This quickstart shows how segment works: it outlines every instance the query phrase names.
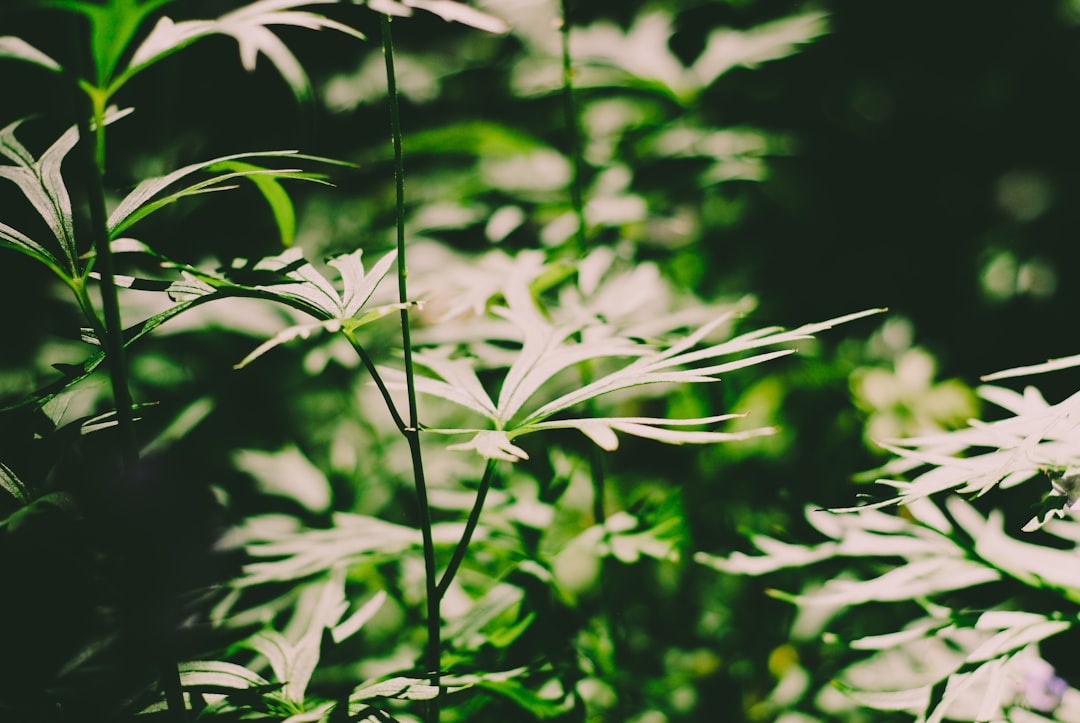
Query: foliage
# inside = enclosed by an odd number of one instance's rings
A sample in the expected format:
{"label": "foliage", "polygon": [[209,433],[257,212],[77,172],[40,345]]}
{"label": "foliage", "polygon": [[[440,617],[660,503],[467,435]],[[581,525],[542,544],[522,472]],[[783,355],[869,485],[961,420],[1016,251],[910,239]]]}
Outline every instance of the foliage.
{"label": "foliage", "polygon": [[[857,615],[871,603],[895,603],[901,624],[893,631],[865,634],[825,633],[854,652],[871,651],[869,657],[838,656],[834,684],[851,702],[884,711],[909,711],[920,721],[960,720],[993,721],[1076,720],[1078,695],[1039,651],[1049,639],[1068,634],[1077,618],[1078,583],[1075,572],[1077,534],[1071,478],[1076,455],[1073,414],[1074,397],[1050,406],[1034,386],[1021,393],[989,384],[979,389],[980,396],[1006,410],[1010,415],[988,423],[973,420],[967,428],[898,440],[885,445],[895,456],[876,475],[878,484],[895,488],[896,493],[848,510],[807,509],[808,521],[830,540],[812,546],[762,536],[752,538],[761,555],[737,553],[721,558],[699,552],[697,561],[725,572],[755,575],[842,558],[867,560],[822,584],[810,582],[800,594],[775,593],[798,605],[808,621],[796,636],[813,636],[841,614]],[[992,503],[1011,488],[1035,490],[1024,496],[1036,513],[1026,524],[1012,513],[1018,504]],[[805,696],[810,680],[777,696],[779,708],[816,707]],[[1075,358],[990,375],[987,379],[1001,379],[1073,366]],[[818,696],[816,706],[835,717],[852,706],[826,696]],[[880,511],[899,504],[897,514]],[[1059,664],[1072,670],[1067,658]],[[911,474],[910,482],[895,478]]]}
{"label": "foliage", "polygon": [[[328,0],[259,0],[201,19],[197,2],[42,0],[26,8],[81,31],[79,52],[11,35],[0,37],[0,58],[13,71],[48,78],[71,104],[45,117],[12,119],[0,133],[1,177],[12,182],[21,205],[0,223],[0,246],[49,273],[27,300],[65,288],[80,341],[56,351],[42,343],[3,402],[13,439],[0,466],[0,548],[9,585],[29,592],[11,603],[4,620],[30,622],[14,633],[0,691],[0,711],[19,718],[370,720],[588,719],[649,713],[649,701],[618,702],[619,690],[632,691],[615,657],[617,602],[602,590],[606,576],[651,565],[680,570],[688,536],[677,494],[649,501],[630,473],[607,474],[600,453],[619,450],[620,435],[676,445],[742,441],[776,431],[742,422],[749,411],[678,413],[663,397],[790,354],[818,333],[877,312],[873,309],[795,328],[736,329],[753,300],[707,303],[635,248],[649,238],[680,247],[696,223],[687,212],[634,189],[638,164],[693,159],[699,187],[764,176],[764,158],[783,142],[748,128],[717,130],[699,113],[696,102],[726,71],[782,58],[825,31],[823,15],[808,11],[745,31],[717,30],[688,63],[665,47],[676,15],[670,9],[645,11],[623,30],[602,19],[585,23],[547,4],[488,3],[485,11],[449,0],[370,1],[354,8]],[[301,64],[299,30],[331,30],[352,41],[379,33],[392,144],[373,144],[363,160],[393,159],[394,196],[334,190],[329,176],[354,184],[358,164],[290,150],[191,153],[156,134],[145,152],[136,119],[154,103],[149,83],[220,35],[237,42],[242,69],[253,73],[262,54],[309,113],[318,87]],[[403,135],[399,97],[414,100],[415,74],[435,68],[393,48],[390,19],[424,28],[414,9],[470,29],[444,31],[451,44],[510,48],[516,99],[561,99],[563,138],[545,137],[492,122],[455,121]],[[238,184],[249,180],[271,221],[243,223],[244,243],[206,245],[218,225],[197,214],[225,190],[236,200],[234,218],[247,218]],[[305,423],[262,437],[228,416],[297,405]],[[499,248],[465,254],[437,238],[465,225]],[[345,111],[341,92],[364,92],[365,79],[328,80],[322,98]],[[318,224],[351,216],[371,221],[360,233],[320,233]],[[67,127],[38,154],[30,150],[50,124]],[[404,159],[416,160],[415,197],[404,193]],[[33,569],[48,570],[51,586],[35,593]],[[37,636],[57,619],[65,621],[42,647]],[[240,338],[248,350],[220,366]],[[561,33],[536,18],[561,19]],[[565,430],[583,432],[593,451]],[[67,313],[49,332],[62,335]]]}

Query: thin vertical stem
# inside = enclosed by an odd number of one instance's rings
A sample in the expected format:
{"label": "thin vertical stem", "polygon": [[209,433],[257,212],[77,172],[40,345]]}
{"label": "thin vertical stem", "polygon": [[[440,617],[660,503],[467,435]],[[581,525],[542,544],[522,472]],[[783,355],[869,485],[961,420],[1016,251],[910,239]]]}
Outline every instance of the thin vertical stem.
{"label": "thin vertical stem", "polygon": [[[124,474],[130,473],[138,463],[139,449],[132,411],[133,401],[129,386],[123,336],[123,327],[107,225],[107,213],[104,192],[104,150],[105,146],[104,95],[91,93],[89,112],[80,112],[78,126],[87,174],[87,193],[90,227],[95,253],[94,266],[99,274],[103,319],[97,328],[109,373],[120,438],[119,448]],[[187,718],[178,666],[168,647],[158,651],[157,664],[169,716],[174,721],[182,722]],[[96,316],[90,306],[89,311],[96,322]]]}
{"label": "thin vertical stem", "polygon": [[[428,641],[425,659],[432,685],[439,686],[441,674],[441,616],[431,519],[419,434],[419,427],[408,308],[401,308],[400,317],[408,402],[409,424],[403,432],[409,444],[422,532],[426,584]],[[380,17],[390,109],[392,138],[395,158],[397,265],[399,300],[402,304],[407,304],[407,271],[404,226],[404,176],[401,128],[394,65],[390,17],[384,14]],[[430,702],[427,712],[427,723],[438,723],[441,694]]]}
{"label": "thin vertical stem", "polygon": [[[103,144],[104,125],[96,109],[96,103],[91,103],[90,113],[80,112],[78,126],[87,168],[87,192],[90,220],[90,226],[95,254],[95,266],[99,275],[103,317],[102,336],[99,340],[105,352],[121,439],[120,449],[125,467],[131,468],[138,460],[138,446],[132,414],[132,398],[128,384],[127,369],[123,339],[123,329],[107,226],[103,181],[104,170],[98,161],[98,148]],[[96,124],[91,128],[91,116],[97,120]]]}

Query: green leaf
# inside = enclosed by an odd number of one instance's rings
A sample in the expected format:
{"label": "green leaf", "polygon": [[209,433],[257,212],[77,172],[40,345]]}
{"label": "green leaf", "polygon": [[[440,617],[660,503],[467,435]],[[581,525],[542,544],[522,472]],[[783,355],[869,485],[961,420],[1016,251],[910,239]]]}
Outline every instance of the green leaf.
{"label": "green leaf", "polygon": [[434,14],[449,22],[457,22],[478,29],[497,34],[508,32],[509,27],[505,21],[492,15],[481,12],[467,5],[451,0],[402,0],[406,6],[418,8]]}
{"label": "green leaf", "polygon": [[62,72],[62,68],[57,61],[20,38],[13,36],[0,36],[0,58],[8,58],[20,60],[38,65],[54,72]]}
{"label": "green leaf", "polygon": [[63,262],[55,256],[45,247],[5,223],[0,222],[0,246],[12,249],[31,257],[47,266],[63,279],[70,279],[62,268]]}
{"label": "green leaf", "polygon": [[578,429],[605,451],[614,451],[618,446],[617,431],[670,444],[700,444],[733,441],[775,433],[775,429],[767,427],[734,432],[684,431],[663,429],[672,426],[688,426],[710,424],[744,416],[737,414],[729,414],[695,419],[674,419],[643,417],[618,417],[579,419],[560,419],[517,428],[511,433],[513,437],[547,429],[570,428]]}
{"label": "green leaf", "polygon": [[259,493],[283,497],[293,500],[305,509],[316,514],[326,512],[331,506],[332,490],[325,476],[293,443],[273,452],[249,449],[237,450],[232,457],[233,466],[254,478]]}
{"label": "green leaf", "polygon": [[387,594],[384,590],[380,590],[370,599],[345,620],[332,628],[331,632],[334,643],[339,643],[349,638],[361,629],[381,608],[387,598]]}
{"label": "green leaf", "polygon": [[[530,457],[523,449],[513,444],[505,431],[481,430],[475,432],[473,437],[467,442],[447,446],[447,450],[471,450],[476,452],[486,459],[494,459],[512,462],[526,460]],[[454,433],[459,433],[466,430],[450,430]],[[436,432],[443,431],[434,429],[429,431]]]}
{"label": "green leaf", "polygon": [[452,686],[448,685],[438,686],[433,685],[426,679],[399,676],[382,681],[360,686],[355,689],[349,697],[350,704],[380,698],[386,698],[404,700],[430,700],[442,694],[458,692],[472,686],[468,685]]}
{"label": "green leaf", "polygon": [[[71,202],[61,171],[61,164],[68,153],[79,140],[78,126],[72,126],[37,159],[16,139],[15,132],[23,120],[18,120],[0,130],[0,155],[11,161],[13,165],[0,165],[0,178],[6,178],[15,183],[49,227],[58,244],[63,260],[48,251],[44,254],[48,259],[40,258],[43,246],[35,243],[6,226],[4,235],[7,245],[15,245],[57,268],[62,268],[66,277],[78,276],[78,251],[74,234]],[[105,118],[106,125],[127,115],[132,109],[120,110],[110,107]]]}
{"label": "green leaf", "polygon": [[289,196],[274,174],[265,174],[269,170],[253,164],[236,161],[223,161],[210,166],[207,171],[227,170],[242,173],[255,184],[270,206],[280,234],[282,246],[287,247],[291,246],[295,238],[296,226],[295,210]]}
{"label": "green leaf", "polygon": [[91,41],[96,74],[96,87],[103,88],[109,85],[121,57],[146,17],[155,10],[173,0],[114,0],[104,5],[83,0],[43,0],[44,5],[81,13],[89,19],[91,26]]}
{"label": "green leaf", "polygon": [[386,275],[397,258],[397,249],[393,250],[386,254],[365,274],[362,262],[362,250],[358,250],[335,257],[327,262],[340,272],[343,284],[343,291],[341,295],[341,315],[343,319],[354,317],[368,301],[379,283]]}
{"label": "green leaf", "polygon": [[305,339],[320,331],[326,331],[330,333],[335,333],[341,329],[341,322],[335,318],[330,320],[294,325],[283,330],[258,346],[241,360],[234,365],[234,369],[242,369],[267,352],[275,347],[298,338]]}
{"label": "green leaf", "polygon": [[496,693],[512,701],[534,716],[540,719],[554,718],[567,713],[573,708],[574,703],[571,696],[563,696],[558,699],[543,697],[537,692],[526,687],[521,682],[514,680],[484,680],[477,683],[477,687]]}
{"label": "green leaf", "polygon": [[[211,187],[233,178],[249,178],[255,183],[276,183],[276,178],[289,178],[326,184],[324,177],[294,169],[275,170],[237,162],[238,159],[284,157],[337,164],[341,162],[319,157],[304,155],[292,150],[237,153],[187,165],[163,176],[143,180],[119,204],[110,215],[107,224],[112,238],[116,237],[131,226],[161,208],[187,196],[204,192],[225,189]],[[237,166],[234,171],[217,175],[210,179],[194,184],[151,203],[152,199],[171,185],[196,172],[226,169]],[[279,211],[275,208],[275,218]]]}
{"label": "green leaf", "polygon": [[0,463],[0,488],[9,493],[15,500],[24,505],[30,502],[31,498],[25,484],[16,476],[12,470],[2,463]]}
{"label": "green leaf", "polygon": [[180,662],[178,666],[182,686],[186,688],[206,687],[240,689],[270,685],[267,681],[257,674],[239,665],[223,661],[202,660],[196,661]]}
{"label": "green leaf", "polygon": [[310,83],[300,63],[283,42],[268,28],[273,24],[317,30],[330,29],[364,40],[363,34],[349,26],[308,11],[294,10],[300,6],[322,4],[335,4],[338,0],[260,0],[226,14],[215,20],[193,20],[176,22],[166,17],[162,18],[136,50],[122,78],[121,82],[153,63],[204,37],[215,34],[232,36],[238,43],[241,62],[246,70],[253,71],[259,54],[265,55],[283,77],[297,98],[303,100],[311,95]]}

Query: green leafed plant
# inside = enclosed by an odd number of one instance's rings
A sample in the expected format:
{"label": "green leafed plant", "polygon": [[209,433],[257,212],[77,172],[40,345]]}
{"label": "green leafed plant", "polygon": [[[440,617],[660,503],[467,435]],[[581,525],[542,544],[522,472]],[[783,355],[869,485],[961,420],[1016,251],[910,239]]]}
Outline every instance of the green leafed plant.
{"label": "green leafed plant", "polygon": [[[117,183],[108,148],[123,147],[127,109],[113,106],[159,63],[214,35],[232,38],[247,71],[264,55],[300,102],[310,100],[318,87],[288,44],[296,30],[330,30],[363,40],[336,0],[264,0],[231,4],[215,19],[185,19],[182,0],[42,0],[36,8],[73,15],[83,24],[87,67],[69,67],[17,36],[0,36],[0,56],[59,76],[79,107],[72,126],[37,156],[23,144],[24,120],[0,129],[0,176],[12,182],[48,231],[42,238],[0,219],[0,245],[46,267],[66,288],[85,321],[78,358],[54,364],[61,375],[3,409],[40,425],[26,436],[53,444],[31,476],[0,460],[0,544],[66,524],[86,546],[88,587],[108,598],[85,613],[90,631],[43,666],[33,701],[0,701],[0,713],[45,720],[53,708],[75,717],[154,720],[459,721],[518,716],[582,721],[609,707],[618,667],[611,645],[617,604],[590,611],[605,568],[678,564],[686,536],[678,500],[621,505],[609,515],[602,453],[619,451],[621,436],[674,445],[733,442],[774,432],[770,426],[725,428],[754,410],[671,416],[662,394],[692,385],[711,386],[729,374],[786,356],[821,332],[878,312],[876,308],[798,327],[736,330],[748,303],[705,304],[651,263],[600,236],[645,221],[649,210],[608,151],[590,153],[610,166],[589,185],[579,92],[615,83],[675,105],[680,116],[727,69],[774,60],[824,31],[819,14],[801,15],[716,39],[692,66],[675,69],[660,37],[670,35],[667,13],[645,13],[623,34],[598,22],[577,36],[564,5],[558,33],[568,159],[546,141],[493,124],[461,123],[415,136],[434,151],[465,149],[484,165],[482,196],[511,195],[483,232],[492,243],[522,231],[535,235],[527,247],[468,256],[439,249],[407,234],[406,221],[446,210],[435,201],[412,216],[404,190],[408,135],[403,130],[391,21],[419,9],[446,21],[513,37],[544,63],[554,56],[538,25],[518,21],[513,3],[485,3],[491,14],[453,0],[371,0],[362,4],[379,16],[393,165],[384,169],[393,207],[393,249],[376,227],[340,242],[321,266],[317,252],[332,241],[305,235],[312,216],[290,196],[295,180],[328,195],[329,177],[303,168],[312,163],[355,172],[356,164],[290,150],[233,152]],[[219,261],[194,260],[157,239],[164,218],[248,180],[267,203],[281,251],[242,258],[231,248],[213,249]],[[766,151],[753,133],[712,134],[687,117],[665,130],[650,120],[642,152],[710,159],[705,185],[759,174],[730,170],[739,155],[754,168]],[[248,412],[279,404],[324,404],[268,449],[242,423],[186,452],[204,466],[168,452],[229,406],[249,379],[264,395]],[[969,549],[910,523],[904,529],[914,562],[898,576],[918,580],[928,596],[998,569],[970,560]],[[971,625],[998,631],[976,662],[1008,661],[1059,626],[1060,620],[991,616]],[[200,377],[198,349],[231,348],[229,334],[261,337],[247,353]],[[171,418],[140,399],[148,389],[177,394]],[[297,380],[293,354],[334,348]],[[215,580],[180,580],[224,559],[235,565]],[[664,66],[642,66],[628,49],[639,39]],[[585,464],[567,430],[576,430],[597,448]],[[66,404],[81,395],[89,413],[65,424]],[[269,324],[251,323],[245,303],[271,308]],[[97,370],[108,370],[111,402],[93,390]],[[521,169],[556,169],[550,178],[512,180]],[[818,560],[836,552],[825,546],[790,556]],[[527,453],[524,438],[540,431],[547,446]],[[575,508],[584,488],[594,497],[590,516]],[[215,384],[225,375],[238,375],[210,394],[186,385]],[[179,380],[172,391],[159,375],[172,371]],[[732,37],[754,45],[730,54]],[[400,335],[385,321],[397,311]],[[575,53],[589,60],[576,76]],[[323,440],[303,427],[325,427]]]}

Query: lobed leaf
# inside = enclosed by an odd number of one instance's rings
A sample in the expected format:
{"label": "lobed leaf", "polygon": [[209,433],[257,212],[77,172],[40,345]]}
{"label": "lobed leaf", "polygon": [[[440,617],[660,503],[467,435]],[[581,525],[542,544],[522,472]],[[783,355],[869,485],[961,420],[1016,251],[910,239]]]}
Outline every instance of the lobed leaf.
{"label": "lobed leaf", "polygon": [[347,25],[312,12],[293,9],[304,5],[335,4],[338,0],[260,0],[228,13],[215,20],[193,20],[176,22],[166,17],[162,18],[135,51],[121,81],[125,80],[156,61],[168,56],[201,38],[216,34],[228,35],[237,41],[242,66],[249,71],[254,70],[258,54],[264,54],[275,67],[298,99],[307,99],[311,93],[310,82],[300,63],[288,48],[268,27],[275,25],[304,28],[313,30],[330,29],[364,40],[363,34]]}

